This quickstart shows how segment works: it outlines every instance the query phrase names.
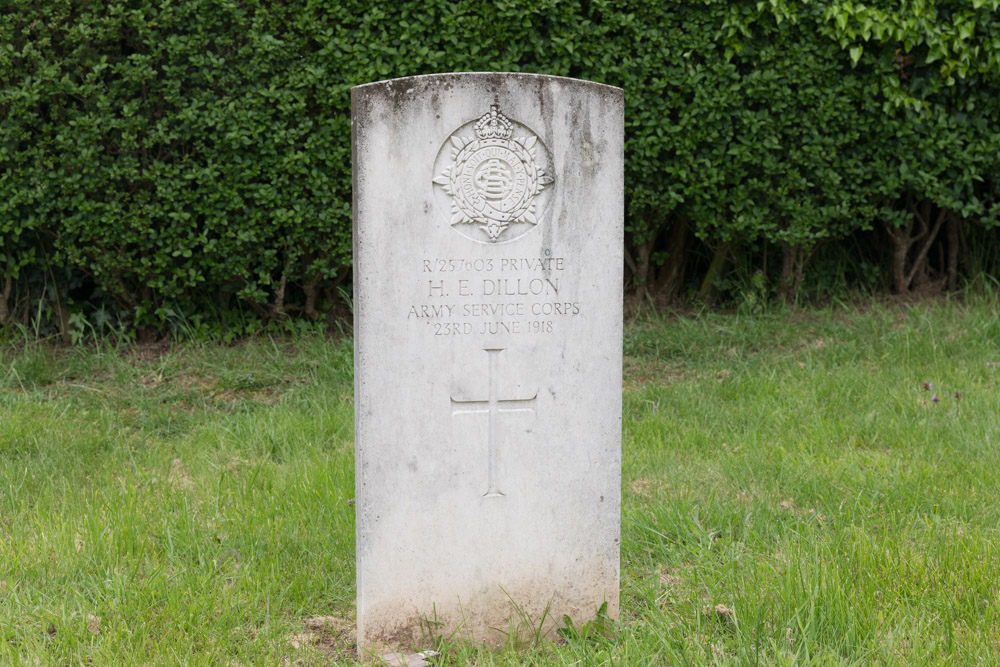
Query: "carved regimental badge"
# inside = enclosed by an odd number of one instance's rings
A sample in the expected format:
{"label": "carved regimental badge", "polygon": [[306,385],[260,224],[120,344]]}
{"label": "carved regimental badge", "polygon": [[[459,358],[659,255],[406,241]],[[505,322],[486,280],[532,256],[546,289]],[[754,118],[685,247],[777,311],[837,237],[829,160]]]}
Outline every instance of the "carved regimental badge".
{"label": "carved regimental badge", "polygon": [[[555,179],[544,170],[550,163],[547,150],[536,134],[524,125],[512,121],[501,112],[498,104],[492,104],[488,113],[456,130],[440,150],[435,165],[434,183],[451,202],[443,202],[449,209],[449,224],[462,235],[482,243],[494,243],[512,240],[525,234],[539,223],[544,208],[546,188]],[[474,129],[475,137],[465,134]]]}

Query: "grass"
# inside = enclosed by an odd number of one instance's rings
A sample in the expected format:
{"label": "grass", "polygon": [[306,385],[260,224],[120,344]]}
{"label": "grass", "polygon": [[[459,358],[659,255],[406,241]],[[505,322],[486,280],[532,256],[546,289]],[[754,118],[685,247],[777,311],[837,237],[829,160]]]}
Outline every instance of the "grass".
{"label": "grass", "polygon": [[[965,303],[843,306],[752,315],[646,316],[627,325],[625,365],[621,620],[569,631],[559,643],[541,641],[538,620],[514,616],[510,646],[496,653],[444,639],[436,645],[446,664],[995,664],[1000,657],[1000,321],[995,302],[974,299]],[[233,347],[188,343],[158,348],[9,346],[0,350],[0,664],[351,664],[354,580],[351,344],[306,335],[287,340],[256,339]]]}

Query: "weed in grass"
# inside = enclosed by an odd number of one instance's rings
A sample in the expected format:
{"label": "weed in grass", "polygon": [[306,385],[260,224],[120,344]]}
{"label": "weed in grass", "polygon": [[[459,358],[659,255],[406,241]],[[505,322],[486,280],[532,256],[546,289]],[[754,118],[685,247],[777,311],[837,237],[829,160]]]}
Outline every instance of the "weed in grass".
{"label": "weed in grass", "polygon": [[606,600],[598,608],[593,619],[584,623],[577,628],[569,615],[563,615],[563,627],[557,630],[560,637],[571,643],[597,643],[614,639],[616,632],[614,622],[608,615],[608,604]]}
{"label": "weed in grass", "polygon": [[420,619],[421,646],[433,646],[441,648],[445,642],[454,639],[452,635],[447,636],[443,634],[446,624],[442,621],[438,619],[436,604],[432,606],[431,616]]}
{"label": "weed in grass", "polygon": [[516,602],[506,590],[501,589],[509,601],[513,612],[507,631],[500,631],[505,635],[508,648],[515,650],[534,649],[539,648],[553,628],[545,626],[550,617],[552,599],[548,601],[537,620],[530,612],[527,606]]}

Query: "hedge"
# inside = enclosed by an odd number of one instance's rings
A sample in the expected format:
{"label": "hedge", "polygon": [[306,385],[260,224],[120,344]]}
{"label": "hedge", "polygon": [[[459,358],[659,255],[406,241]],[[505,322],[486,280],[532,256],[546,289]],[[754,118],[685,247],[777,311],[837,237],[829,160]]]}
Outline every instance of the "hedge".
{"label": "hedge", "polygon": [[14,0],[0,10],[0,326],[15,320],[74,339],[113,325],[151,337],[178,325],[250,328],[274,321],[315,320],[335,311],[350,277],[350,86],[379,79],[444,71],[527,71],[585,78],[623,87],[626,92],[627,274],[631,288],[677,297],[711,282],[738,252],[784,297],[794,299],[818,247],[861,233],[879,241],[878,261],[895,292],[956,286],[973,230],[992,230],[1000,213],[1000,23],[995,16],[1000,0],[803,3],[712,0],[665,5],[654,1],[371,2],[230,0],[122,1]]}

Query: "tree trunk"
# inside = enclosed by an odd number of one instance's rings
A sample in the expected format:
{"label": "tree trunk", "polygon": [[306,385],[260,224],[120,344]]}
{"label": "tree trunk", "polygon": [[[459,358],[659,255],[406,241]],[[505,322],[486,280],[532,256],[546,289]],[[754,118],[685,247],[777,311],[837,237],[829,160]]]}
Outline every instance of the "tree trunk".
{"label": "tree trunk", "polygon": [[274,300],[271,305],[269,315],[269,319],[276,319],[286,316],[284,302],[288,276],[287,273],[283,273],[280,279],[278,289],[276,290]]}
{"label": "tree trunk", "polygon": [[113,270],[111,275],[114,281],[114,285],[108,285],[107,290],[120,308],[124,310],[134,311],[138,304],[138,300],[127,287],[119,270]]}
{"label": "tree trunk", "polygon": [[797,247],[788,243],[782,243],[782,265],[781,274],[779,282],[779,297],[786,303],[791,303],[797,290],[797,286],[794,283],[794,268],[796,263]]}
{"label": "tree trunk", "polygon": [[960,245],[960,234],[959,229],[960,223],[957,215],[952,213],[948,217],[948,221],[946,230],[947,234],[947,258],[946,262],[947,270],[947,289],[954,292],[958,286],[958,268]]}
{"label": "tree trunk", "polygon": [[793,303],[804,277],[804,270],[810,255],[804,247],[798,244],[782,243],[782,268],[779,289],[779,296],[786,303]]}
{"label": "tree trunk", "polygon": [[696,296],[696,300],[708,305],[714,304],[717,296],[717,290],[715,284],[716,279],[724,273],[729,257],[731,242],[724,242],[718,246],[716,250],[707,272]]}
{"label": "tree trunk", "polygon": [[12,265],[8,263],[8,267],[5,272],[4,281],[4,287],[2,292],[0,292],[0,328],[8,323],[10,316],[9,303],[9,299],[12,293],[13,285],[13,274]]}
{"label": "tree trunk", "polygon": [[687,245],[689,228],[687,219],[679,215],[671,227],[668,243],[668,254],[663,265],[659,270],[656,279],[654,288],[657,293],[662,295],[669,300],[676,299],[683,284],[687,258]]}
{"label": "tree trunk", "polygon": [[303,286],[303,291],[306,298],[303,311],[313,322],[320,318],[320,313],[317,311],[316,306],[318,295],[318,287],[321,277],[320,272],[313,275]]}
{"label": "tree trunk", "polygon": [[56,311],[59,322],[60,339],[64,345],[72,345],[72,337],[70,331],[70,314],[68,309],[61,301],[57,300],[56,307]]}
{"label": "tree trunk", "polygon": [[949,213],[947,209],[941,208],[932,228],[929,224],[931,216],[931,203],[926,200],[922,216],[920,216],[922,233],[915,241],[917,252],[907,276],[909,288],[921,287],[933,281],[928,263],[928,254],[941,228]]}
{"label": "tree trunk", "polygon": [[633,233],[631,240],[634,254],[630,255],[626,250],[625,257],[627,266],[633,275],[633,285],[637,296],[641,299],[648,298],[653,277],[654,268],[652,264],[652,257],[659,235],[662,230],[662,225],[654,223],[654,214],[647,209],[640,216],[649,236],[642,241],[636,240],[641,237]]}
{"label": "tree trunk", "polygon": [[[910,213],[910,219],[906,227],[896,227],[886,222],[885,227],[893,247],[891,271],[893,291],[897,294],[906,294],[916,288],[933,282],[928,261],[928,254],[944,222],[951,213],[947,208],[940,208],[932,225],[933,202],[929,200],[916,201],[908,194],[905,201],[906,208]],[[915,249],[915,255],[910,256]]]}
{"label": "tree trunk", "polygon": [[655,242],[655,237],[636,246],[635,251],[636,257],[632,268],[634,281],[635,292],[640,299],[644,299],[648,297],[649,293],[649,287],[651,276],[651,257]]}
{"label": "tree trunk", "polygon": [[891,226],[887,222],[886,227],[893,248],[891,269],[892,287],[894,293],[899,294],[907,292],[909,288],[906,278],[906,259],[911,245],[910,234],[913,225],[912,220],[905,229]]}
{"label": "tree trunk", "polygon": [[[138,339],[140,343],[147,344],[155,343],[159,337],[160,330],[154,326],[142,326],[138,331]],[[139,293],[139,299],[140,303],[149,305],[155,308],[156,304],[154,300],[154,295],[152,289],[147,285],[141,285]]]}

